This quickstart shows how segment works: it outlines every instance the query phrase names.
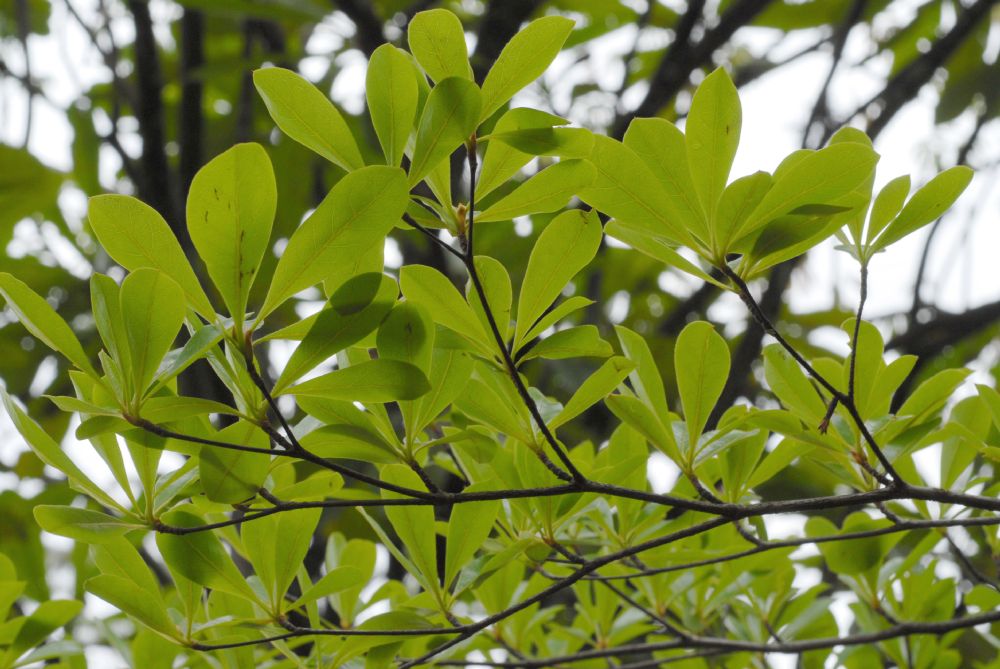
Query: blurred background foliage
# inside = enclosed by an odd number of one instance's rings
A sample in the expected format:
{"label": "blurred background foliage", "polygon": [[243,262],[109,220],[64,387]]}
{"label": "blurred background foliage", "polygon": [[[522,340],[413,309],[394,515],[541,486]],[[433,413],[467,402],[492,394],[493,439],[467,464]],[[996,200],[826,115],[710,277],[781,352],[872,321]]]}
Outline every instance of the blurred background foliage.
{"label": "blurred background foliage", "polygon": [[[474,71],[480,81],[506,41],[530,18],[558,12],[577,21],[566,52],[528,94],[530,104],[619,138],[633,115],[683,119],[693,86],[717,65],[726,65],[741,89],[766,78],[803,85],[800,63],[809,62],[807,87],[819,92],[805,104],[800,89],[788,92],[800,107],[797,131],[802,147],[817,148],[842,124],[855,125],[876,138],[912,105],[930,106],[934,133],[949,139],[926,147],[928,166],[938,170],[962,162],[977,168],[979,185],[996,183],[1000,122],[1000,9],[996,0],[338,0],[0,0],[0,265],[45,295],[97,354],[86,279],[92,271],[108,272],[113,264],[98,248],[85,221],[85,197],[108,191],[134,194],[158,209],[190,252],[183,214],[187,188],[201,165],[236,142],[257,141],[267,145],[278,181],[277,239],[286,237],[344,172],[277,133],[252,84],[251,71],[268,63],[299,70],[339,103],[368,159],[380,152],[362,97],[365,60],[383,42],[403,43],[408,20],[420,10],[441,6],[458,13],[466,27]],[[595,262],[576,280],[575,291],[595,301],[585,317],[606,331],[619,322],[647,336],[669,379],[673,339],[687,321],[700,318],[718,323],[732,338],[733,370],[721,408],[740,398],[769,401],[758,381],[762,332],[712,286],[697,286],[641,254],[606,245]],[[915,353],[922,358],[906,388],[945,365],[977,364],[986,371],[996,363],[1000,297],[955,312],[925,298],[926,256],[939,227],[936,223],[926,238],[922,259],[900,270],[913,277],[911,308],[875,316],[894,354]],[[11,558],[34,600],[48,597],[44,565],[62,564],[47,582],[76,597],[87,569],[80,550],[67,555],[61,542],[46,552],[29,509],[39,503],[69,503],[72,493],[5,429],[0,460],[0,550]],[[67,416],[39,396],[73,393],[55,358],[8,313],[0,313],[0,378],[52,435],[67,434]],[[782,322],[797,345],[819,354],[828,340],[805,340],[800,333],[824,326],[836,327],[849,316],[856,297],[848,289],[832,308],[789,310],[785,292],[806,272],[795,263],[778,266],[759,288],[763,309]],[[476,240],[519,278],[539,226],[523,221],[484,226]],[[414,232],[396,231],[386,250],[387,268],[418,262],[436,267],[460,282],[465,275],[439,249]],[[594,368],[578,360],[530,363],[525,370],[539,389],[569,394]],[[770,486],[812,496],[831,492],[826,476],[800,477],[793,467]],[[225,400],[209,375],[194,369],[185,380],[187,393]],[[599,442],[608,436],[607,416],[594,410],[575,436]],[[830,93],[842,81],[861,81],[861,103],[846,105]],[[348,535],[370,532],[359,518],[345,517],[337,529]],[[960,210],[945,222],[954,229],[972,226],[972,213]],[[54,165],[48,145],[71,140],[62,165]],[[290,303],[271,319],[290,322],[300,317]],[[271,362],[279,368],[288,352],[272,349]],[[110,627],[93,633],[113,640]]]}

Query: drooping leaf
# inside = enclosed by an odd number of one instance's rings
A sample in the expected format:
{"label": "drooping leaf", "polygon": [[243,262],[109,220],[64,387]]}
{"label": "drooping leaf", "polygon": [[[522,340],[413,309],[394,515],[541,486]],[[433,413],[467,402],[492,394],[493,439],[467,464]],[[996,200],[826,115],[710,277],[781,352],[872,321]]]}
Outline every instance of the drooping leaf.
{"label": "drooping leaf", "polygon": [[78,339],[69,326],[51,305],[23,282],[6,272],[0,272],[0,293],[6,301],[7,305],[31,334],[55,351],[62,354],[79,369],[96,379],[100,377],[91,364]]}
{"label": "drooping leaf", "polygon": [[273,120],[284,133],[294,140],[347,171],[356,170],[365,165],[351,131],[341,115],[328,98],[311,83],[296,73],[283,68],[271,67],[254,71],[253,80]]}
{"label": "drooping leaf", "polygon": [[400,165],[406,144],[413,128],[418,105],[418,85],[414,75],[413,67],[406,54],[391,44],[384,44],[374,51],[369,62],[366,78],[366,97],[373,125],[388,165],[393,166]]}
{"label": "drooping leaf", "polygon": [[385,236],[401,217],[408,199],[405,175],[399,167],[371,166],[352,172],[339,181],[316,209],[291,237],[278,263],[258,319],[264,318],[275,308],[299,291],[323,281],[342,263],[355,259],[375,245],[381,245]]}
{"label": "drooping leaf", "polygon": [[234,328],[241,330],[250,290],[268,245],[277,204],[275,177],[268,155],[258,143],[237,144],[207,163],[195,176],[190,187],[186,207],[187,226],[193,244],[206,266],[208,272],[235,322]]}
{"label": "drooping leaf", "polygon": [[35,454],[45,463],[66,475],[72,487],[86,493],[104,506],[124,512],[128,512],[101,487],[91,480],[62,449],[58,443],[18,406],[4,389],[0,386],[0,397],[15,427]]}
{"label": "drooping leaf", "polygon": [[148,593],[133,582],[123,577],[106,574],[102,574],[86,580],[85,590],[109,603],[152,630],[171,640],[179,640],[181,636],[162,603],[150,598]]}
{"label": "drooping leaf", "polygon": [[116,517],[95,510],[68,506],[50,505],[37,505],[33,511],[35,519],[45,531],[88,543],[101,543],[113,540],[131,530],[143,527],[140,523]]}
{"label": "drooping leaf", "polygon": [[88,208],[88,219],[101,245],[114,260],[127,270],[132,271],[146,267],[158,269],[171,278],[182,288],[188,301],[195,310],[206,319],[214,320],[215,312],[177,240],[160,214],[136,198],[120,195],[101,195],[90,198]]}
{"label": "drooping leaf", "polygon": [[[437,571],[437,557],[433,508],[429,506],[389,506],[384,509],[388,519],[406,551],[418,571],[414,576],[419,578],[424,587],[430,590],[436,590],[440,588]],[[420,478],[412,471],[404,465],[386,465],[381,472],[381,479],[398,486],[419,490],[424,488]],[[398,498],[399,494],[388,491],[381,491],[384,499]]]}
{"label": "drooping leaf", "polygon": [[[491,314],[503,340],[506,341],[510,325],[512,300],[512,287],[510,277],[502,263],[489,256],[477,255],[473,260]],[[492,330],[486,310],[471,280],[466,284],[466,294],[469,305],[475,311],[483,330],[488,332]]]}

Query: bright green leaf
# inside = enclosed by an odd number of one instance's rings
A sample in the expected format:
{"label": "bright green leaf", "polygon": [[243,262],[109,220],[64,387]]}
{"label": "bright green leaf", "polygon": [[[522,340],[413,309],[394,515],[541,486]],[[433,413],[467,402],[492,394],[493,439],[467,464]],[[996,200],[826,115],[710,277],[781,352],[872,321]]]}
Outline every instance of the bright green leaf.
{"label": "bright green leaf", "polygon": [[400,165],[406,144],[413,128],[418,105],[418,87],[412,64],[406,54],[391,44],[383,44],[371,54],[366,77],[366,96],[373,125],[388,165],[395,166]]}
{"label": "bright green leaf", "polygon": [[408,200],[407,187],[404,173],[396,167],[373,166],[353,171],[339,181],[316,209],[291,237],[278,263],[258,320],[263,318],[291,296],[326,279],[341,264],[357,258],[374,246],[381,246],[385,237],[402,215]]}
{"label": "bright green leaf", "polygon": [[328,98],[311,83],[296,73],[282,68],[272,67],[254,71],[253,80],[272,118],[281,130],[292,139],[346,170],[351,171],[363,167],[364,163],[356,142],[346,122]]}
{"label": "bright green leaf", "polygon": [[516,217],[530,214],[551,212],[562,208],[581,189],[592,184],[596,175],[596,169],[586,160],[571,159],[561,161],[543,170],[518,186],[515,190],[492,205],[476,217],[476,222],[484,222],[510,220]]}
{"label": "bright green leaf", "polygon": [[686,326],[678,337],[674,352],[675,371],[682,404],[691,442],[692,449],[704,428],[709,416],[721,394],[727,380],[730,366],[730,353],[725,340],[717,333],[712,325],[703,321],[697,321]]}
{"label": "bright green leaf", "polygon": [[90,198],[88,208],[88,219],[101,245],[114,260],[127,270],[132,271],[146,267],[158,269],[174,280],[182,289],[192,307],[206,319],[214,320],[215,312],[174,234],[158,212],[135,198],[121,195],[101,195]]}
{"label": "bright green leaf", "polygon": [[735,86],[724,69],[718,68],[699,85],[692,100],[685,127],[686,151],[692,179],[700,200],[709,220],[714,224],[718,204],[726,185],[739,142],[742,118],[741,106]]}
{"label": "bright green leaf", "polygon": [[575,22],[562,16],[548,16],[533,21],[510,39],[497,58],[483,82],[483,102],[480,119],[484,120],[489,117],[519,91],[544,73],[561,49],[573,28]]}
{"label": "bright green leaf", "polygon": [[424,106],[419,123],[408,179],[410,186],[417,184],[441,162],[447,158],[474,133],[478,125],[481,97],[478,87],[468,79],[457,77],[449,77],[440,81],[432,90]]}
{"label": "bright green leaf", "polygon": [[194,246],[205,263],[208,272],[235,322],[235,330],[241,330],[250,290],[268,245],[277,204],[275,177],[268,155],[258,143],[238,144],[210,161],[198,171],[191,184],[186,207],[187,227]]}
{"label": "bright green leaf", "polygon": [[28,285],[6,272],[0,272],[0,292],[9,307],[29,332],[52,349],[68,358],[76,367],[95,379],[99,377],[76,336],[65,321],[46,300],[33,291]]}
{"label": "bright green leaf", "polygon": [[407,40],[410,50],[421,66],[434,82],[439,82],[449,77],[459,77],[472,81],[472,69],[468,59],[464,28],[461,22],[455,14],[445,9],[432,9],[416,13],[409,23],[407,31]]}

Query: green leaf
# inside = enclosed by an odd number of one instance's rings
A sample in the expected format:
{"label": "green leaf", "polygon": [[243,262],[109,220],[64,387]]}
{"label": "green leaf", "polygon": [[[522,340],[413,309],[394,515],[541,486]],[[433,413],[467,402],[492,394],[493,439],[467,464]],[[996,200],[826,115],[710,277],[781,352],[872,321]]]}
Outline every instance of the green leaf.
{"label": "green leaf", "polygon": [[[197,584],[255,602],[259,600],[235,565],[218,537],[210,531],[182,534],[159,533],[156,537],[157,546],[170,569]],[[188,511],[177,509],[166,514],[161,518],[165,524],[178,527],[195,527],[204,524],[203,519]]]}
{"label": "green leaf", "polygon": [[684,243],[692,247],[696,245],[684,222],[669,214],[674,208],[674,203],[657,178],[641,158],[630,148],[610,138],[596,135],[594,139],[594,147],[589,159],[599,172],[592,185],[577,194],[584,202],[616,219],[621,225],[647,234],[665,237],[675,243]]}
{"label": "green leaf", "polygon": [[378,359],[365,362],[331,372],[299,384],[288,389],[283,394],[312,396],[339,400],[380,403],[415,399],[429,391],[430,385],[424,373],[417,367],[411,364],[399,361]]}
{"label": "green leaf", "polygon": [[127,270],[132,271],[146,267],[158,269],[171,278],[182,288],[191,306],[201,315],[210,321],[215,319],[215,311],[200,284],[179,243],[164,219],[152,208],[135,198],[121,195],[101,195],[90,198],[88,208],[88,219],[101,245],[115,261]]}
{"label": "green leaf", "polygon": [[406,362],[417,367],[426,374],[430,368],[434,338],[434,324],[426,309],[413,302],[398,302],[379,327],[376,342],[380,359],[388,359]]}
{"label": "green leaf", "polygon": [[234,320],[234,330],[241,331],[249,294],[268,246],[277,203],[276,183],[271,163],[265,151],[258,143],[237,144],[213,159],[198,171],[191,184],[186,207],[187,226],[194,246],[205,264],[209,274]]}
{"label": "green leaf", "polygon": [[914,194],[895,218],[875,241],[873,246],[876,251],[884,248],[935,220],[949,208],[967,187],[973,176],[973,171],[965,166],[955,166],[937,175]]}
{"label": "green leaf", "polygon": [[457,333],[476,345],[478,349],[486,355],[493,355],[493,347],[487,343],[491,341],[488,337],[475,313],[458,291],[445,276],[435,269],[421,265],[406,265],[400,269],[400,288],[406,299],[422,305],[430,312],[435,322]]}
{"label": "green leaf", "polygon": [[461,351],[436,348],[433,353],[429,377],[433,389],[417,401],[414,430],[422,430],[447,408],[464,390],[471,374],[473,366],[473,359]]}
{"label": "green leaf", "polygon": [[[879,565],[887,549],[897,540],[890,536],[871,537],[819,543],[817,545],[828,566],[834,573],[851,576],[861,574]],[[842,533],[869,531],[889,526],[891,522],[885,519],[875,520],[863,512],[854,512],[843,522]],[[806,534],[810,537],[829,536],[841,533],[831,521],[821,517],[811,517],[806,524]]]}
{"label": "green leaf", "polygon": [[590,130],[582,128],[555,128],[546,126],[539,128],[527,128],[503,132],[494,132],[489,135],[490,142],[498,141],[531,156],[557,156],[563,158],[587,158],[593,149],[594,135]]}
{"label": "green leaf", "polygon": [[667,265],[680,270],[725,290],[727,286],[719,281],[674,249],[676,242],[671,242],[668,238],[653,234],[646,234],[612,219],[605,227],[606,234]]}
{"label": "green leaf", "polygon": [[703,208],[713,226],[718,203],[726,186],[739,141],[742,117],[740,102],[735,86],[724,69],[718,68],[699,85],[693,97],[685,126],[686,152],[693,182]]}
{"label": "green leaf", "polygon": [[560,359],[580,357],[608,357],[614,352],[610,344],[600,337],[600,333],[597,327],[591,324],[586,324],[561,330],[543,339],[523,355],[520,360],[525,361],[535,358]]}
{"label": "green leaf", "polygon": [[135,583],[123,577],[105,574],[89,578],[85,584],[85,589],[90,593],[114,606],[147,627],[167,638],[175,641],[181,639],[181,635],[170,618],[165,607]]}
{"label": "green leaf", "polygon": [[419,123],[408,179],[410,187],[418,183],[474,133],[478,125],[481,97],[479,89],[473,82],[461,77],[449,77],[442,80],[432,89],[424,106]]}
{"label": "green leaf", "polygon": [[291,296],[326,279],[340,265],[354,260],[374,246],[382,244],[386,235],[401,217],[408,201],[408,190],[404,173],[397,167],[371,166],[351,172],[338,182],[317,208],[293,234],[279,260],[258,320],[262,319]]}
{"label": "green leaf", "polygon": [[624,423],[630,426],[642,434],[645,439],[678,465],[682,464],[680,453],[672,432],[665,426],[649,406],[638,398],[628,395],[616,394],[605,397],[605,403],[609,410]]}
{"label": "green leaf", "polygon": [[506,402],[504,398],[486,383],[478,378],[471,378],[468,383],[464,393],[455,399],[455,408],[477,421],[499,432],[529,444],[534,442],[530,425],[518,415],[517,411]]}
{"label": "green leaf", "polygon": [[696,445],[711,412],[719,398],[727,380],[730,366],[730,354],[727,344],[710,323],[698,321],[686,326],[678,337],[674,352],[675,370],[680,395],[692,449]]}
{"label": "green leaf", "polygon": [[794,359],[778,344],[773,344],[765,348],[763,355],[765,378],[769,387],[785,407],[793,411],[799,418],[812,425],[818,425],[826,411],[826,405],[815,388]]}
{"label": "green leaf", "polygon": [[719,202],[715,217],[714,227],[717,237],[719,253],[727,253],[733,232],[741,228],[750,214],[757,206],[770,189],[772,184],[771,175],[766,172],[759,171],[735,180],[726,187]]}
{"label": "green leaf", "polygon": [[516,217],[530,214],[551,212],[562,208],[581,189],[591,184],[596,176],[596,169],[586,160],[571,159],[561,161],[543,170],[518,186],[515,190],[489,207],[475,218],[475,222],[484,222],[510,220]]}
{"label": "green leaf", "polygon": [[640,157],[656,177],[669,197],[667,215],[679,224],[691,228],[706,244],[710,238],[706,217],[693,181],[684,134],[673,123],[661,118],[638,118],[631,121],[622,142]]}
{"label": "green leaf", "polygon": [[647,342],[641,335],[623,326],[615,326],[615,330],[620,342],[624,354],[635,366],[629,377],[633,388],[638,397],[657,415],[666,417],[669,412],[669,408],[661,374]]}
{"label": "green leaf", "polygon": [[[268,454],[248,452],[208,445],[203,445],[200,450],[199,461],[199,473],[203,491],[209,500],[222,503],[236,504],[254,497],[266,478],[271,461]],[[226,427],[213,437],[215,440],[236,445],[267,449],[271,446],[267,434],[255,425],[247,421],[241,420]]]}
{"label": "green leaf", "polygon": [[410,60],[404,52],[390,44],[383,44],[372,53],[366,76],[366,98],[373,125],[388,165],[399,166],[408,140],[413,129],[419,99],[418,86]]}
{"label": "green leaf", "polygon": [[583,382],[558,414],[548,422],[548,426],[552,431],[563,425],[582,413],[593,405],[605,399],[621,384],[631,371],[635,369],[635,365],[625,357],[615,356],[606,361],[603,365]]}
{"label": "green leaf", "polygon": [[[482,166],[477,182],[477,197],[481,199],[501,185],[505,183],[532,159],[531,151],[522,151],[503,141],[495,141],[491,139],[487,144],[482,161]],[[565,125],[568,121],[550,114],[529,108],[513,108],[504,113],[495,125],[491,137],[495,137],[526,129],[541,129],[550,128],[555,125]],[[592,136],[589,143],[592,147]]]}
{"label": "green leaf", "polygon": [[210,351],[216,347],[223,336],[223,329],[218,325],[213,324],[200,327],[181,348],[168,352],[156,373],[153,386],[149,393],[151,396],[195,362],[205,357]]}
{"label": "green leaf", "polygon": [[473,75],[467,52],[464,29],[458,17],[450,11],[443,9],[433,9],[417,13],[410,21],[407,33],[407,42],[411,52],[424,70],[434,82],[439,82],[449,77],[459,77],[472,81]]}
{"label": "green leaf", "polygon": [[7,392],[0,386],[0,397],[15,427],[34,452],[42,461],[66,475],[72,487],[89,495],[104,506],[126,512],[118,503],[99,486],[88,478],[74,463],[55,440],[50,437],[44,430],[15,403]]}
{"label": "green leaf", "polygon": [[285,595],[295,578],[295,574],[300,567],[310,546],[322,510],[317,508],[292,510],[260,518],[244,524],[242,530],[242,540],[250,560],[268,592],[273,611],[279,611]]}
{"label": "green leaf", "polygon": [[90,290],[92,310],[96,326],[107,350],[114,360],[118,361],[123,369],[131,369],[131,363],[125,327],[120,306],[120,288],[114,280],[107,276],[96,272],[90,279]]}
{"label": "green leaf", "polygon": [[892,180],[883,187],[876,197],[872,205],[866,237],[866,243],[869,244],[899,213],[909,192],[911,179],[909,175],[903,175]]}
{"label": "green leaf", "polygon": [[[475,256],[474,263],[479,277],[489,306],[502,339],[506,341],[510,325],[512,298],[512,287],[510,277],[502,263],[490,256]],[[491,331],[486,311],[471,280],[467,282],[466,289],[467,301],[476,314],[484,331]]]}
{"label": "green leaf", "polygon": [[333,355],[356,343],[375,330],[392,309],[398,295],[398,288],[392,277],[379,273],[365,273],[352,278],[335,291],[328,301],[326,307],[319,313],[300,344],[295,350],[276,381],[272,390],[274,394],[279,394],[292,383]]}
{"label": "green leaf", "polygon": [[[522,343],[529,342],[540,335],[546,330],[569,315],[594,303],[591,299],[579,295],[575,295],[562,301],[550,310],[544,312],[521,338]],[[518,350],[519,346],[514,349]]]}
{"label": "green leaf", "polygon": [[[433,506],[387,506],[384,510],[389,521],[419,573],[413,575],[420,578],[426,589],[435,591],[439,589],[437,570],[437,557]],[[425,489],[418,475],[404,465],[396,464],[383,467],[381,471],[381,479],[388,483],[412,489]],[[393,499],[401,497],[398,493],[382,490],[382,499]]]}
{"label": "green leaf", "polygon": [[542,75],[558,54],[573,28],[575,22],[562,16],[547,16],[531,22],[508,42],[499,55],[483,82],[483,103],[480,119],[484,120],[489,117],[523,88]]}
{"label": "green leaf", "polygon": [[322,426],[300,438],[301,445],[317,456],[329,458],[350,459],[375,463],[397,463],[400,459],[400,454],[392,445],[373,429],[351,424],[333,424]]}
{"label": "green leaf", "polygon": [[272,118],[281,130],[292,139],[348,171],[359,169],[365,165],[354,138],[346,122],[331,101],[311,83],[296,73],[282,68],[272,67],[254,71],[253,76],[254,83]]}
{"label": "green leaf", "polygon": [[54,505],[39,505],[33,508],[34,517],[42,529],[51,533],[87,543],[101,543],[112,540],[131,530],[144,527],[137,523],[127,521],[92,509]]}
{"label": "green leaf", "polygon": [[[469,565],[476,553],[488,538],[501,507],[500,499],[480,502],[464,503],[454,506],[448,524],[445,559],[444,580],[445,587],[449,587],[463,567]],[[464,494],[494,489],[489,483],[476,483],[464,489]]]}
{"label": "green leaf", "polygon": [[862,143],[846,142],[831,145],[821,150],[801,155],[786,167],[782,165],[775,173],[773,185],[744,223],[733,235],[734,240],[745,236],[767,223],[804,205],[813,204],[837,204],[836,200],[848,194],[869,177],[878,159],[878,154]]}
{"label": "green leaf", "polygon": [[132,377],[136,394],[140,399],[151,382],[161,362],[177,336],[185,316],[184,294],[179,285],[158,269],[140,268],[129,274],[122,283],[120,299],[132,364]]}
{"label": "green leaf", "polygon": [[[397,304],[379,328],[376,340],[379,359],[396,360],[414,365],[425,374],[429,376],[434,344],[435,326],[428,312],[416,303],[406,301]],[[399,406],[406,435],[412,439],[415,435],[415,405],[413,401],[402,401]]]}
{"label": "green leaf", "polygon": [[515,351],[522,344],[527,333],[577,273],[589,264],[594,257],[601,243],[603,229],[596,214],[573,210],[559,215],[548,224],[539,236],[529,258],[518,300],[515,334]]}
{"label": "green leaf", "polygon": [[29,616],[25,617],[4,655],[0,657],[0,662],[7,666],[17,666],[13,663],[27,651],[40,643],[54,631],[65,625],[79,614],[83,607],[83,602],[71,600],[51,600],[42,602]]}
{"label": "green leaf", "polygon": [[364,577],[360,569],[350,566],[344,566],[331,569],[322,577],[306,589],[287,609],[292,610],[299,608],[309,603],[346,590],[363,582]]}
{"label": "green leaf", "polygon": [[31,334],[55,351],[62,354],[79,369],[95,379],[101,378],[91,364],[79,341],[67,323],[46,301],[23,282],[6,272],[0,272],[0,293],[19,320]]}

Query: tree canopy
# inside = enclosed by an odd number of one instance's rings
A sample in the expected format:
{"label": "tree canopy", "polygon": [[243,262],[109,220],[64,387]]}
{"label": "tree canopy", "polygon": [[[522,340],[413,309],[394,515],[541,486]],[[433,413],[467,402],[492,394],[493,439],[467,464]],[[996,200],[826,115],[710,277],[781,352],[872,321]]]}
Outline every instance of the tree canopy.
{"label": "tree canopy", "polygon": [[[874,1],[503,2],[285,1],[47,3],[18,0],[0,5],[1,75],[17,116],[0,143],[0,236],[6,247],[0,273],[3,402],[13,430],[0,454],[0,665],[174,667],[657,666],[716,667],[779,666],[783,654],[804,667],[1000,667],[997,651],[1000,402],[994,365],[1000,301],[949,312],[927,300],[928,259],[941,252],[941,223],[971,227],[976,205],[952,208],[963,193],[988,203],[997,115],[996,2]],[[811,59],[820,86],[801,117],[800,146],[778,163],[735,172],[748,88]],[[911,174],[884,174],[878,161],[899,148],[876,141],[907,108],[930,105],[938,132],[960,139],[940,146]],[[787,294],[817,248],[835,249],[857,278],[831,308],[793,310]],[[903,239],[923,245],[909,310],[872,317],[864,309],[882,287],[868,276],[874,262],[906,263]],[[57,61],[38,52],[75,33],[94,57],[68,106],[50,78]],[[42,123],[48,113],[74,131],[65,168],[46,164]],[[877,81],[860,102],[836,99],[837,82],[863,73]]]}

